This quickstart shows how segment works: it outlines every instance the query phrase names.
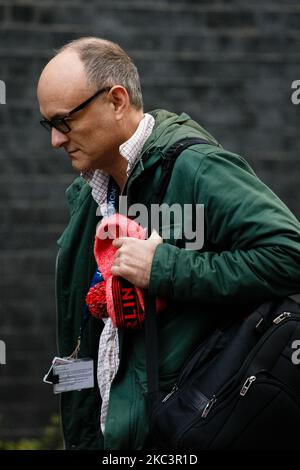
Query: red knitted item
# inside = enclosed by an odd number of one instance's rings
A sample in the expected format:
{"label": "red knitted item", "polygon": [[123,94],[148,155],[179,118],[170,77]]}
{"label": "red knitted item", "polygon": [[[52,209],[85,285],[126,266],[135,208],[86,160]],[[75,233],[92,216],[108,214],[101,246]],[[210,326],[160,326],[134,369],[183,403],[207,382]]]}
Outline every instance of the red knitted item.
{"label": "red knitted item", "polygon": [[142,296],[138,295],[142,292],[122,277],[112,276],[107,280],[107,306],[113,325],[119,328],[131,328],[138,329],[142,328],[144,320],[144,304]]}
{"label": "red knitted item", "polygon": [[100,282],[91,287],[86,297],[86,302],[88,306],[90,313],[97,318],[100,319],[104,317],[108,317],[107,309],[106,304],[106,289],[105,282]]}
{"label": "red knitted item", "polygon": [[113,263],[114,257],[117,250],[116,248],[112,246],[112,241],[117,238],[124,237],[131,237],[141,239],[145,239],[145,233],[143,228],[134,221],[120,214],[116,213],[101,221],[97,228],[94,249],[94,253],[97,264],[104,279],[106,281],[109,276],[111,276],[111,267]]}
{"label": "red knitted item", "polygon": [[[94,254],[100,271],[104,279],[104,281],[95,285],[89,292],[86,297],[86,301],[90,311],[96,318],[110,317],[114,326],[121,328],[142,328],[144,320],[144,301],[142,289],[136,287],[128,281],[120,277],[111,275],[111,269],[117,249],[112,246],[112,241],[116,238],[128,236],[140,239],[145,239],[145,234],[144,229],[135,222],[119,214],[114,214],[103,220],[97,228],[94,249]],[[165,309],[165,302],[158,298],[156,304],[158,311]]]}

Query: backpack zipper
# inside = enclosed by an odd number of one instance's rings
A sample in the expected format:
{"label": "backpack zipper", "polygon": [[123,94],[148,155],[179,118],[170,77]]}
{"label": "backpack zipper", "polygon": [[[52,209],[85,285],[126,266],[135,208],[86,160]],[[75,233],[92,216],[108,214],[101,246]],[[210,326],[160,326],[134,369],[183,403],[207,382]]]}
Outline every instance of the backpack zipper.
{"label": "backpack zipper", "polygon": [[202,418],[206,418],[214,404],[219,400],[219,397],[226,397],[231,390],[232,389],[232,385],[235,381],[237,377],[237,373],[235,375],[231,377],[231,379],[224,384],[223,385],[217,395],[214,394],[208,401],[205,407],[202,412],[201,416]]}
{"label": "backpack zipper", "polygon": [[[201,415],[201,418],[206,418],[210,412],[212,408],[222,395],[220,392],[219,396],[213,395],[205,407]],[[245,396],[252,384],[257,379],[257,375],[252,375],[248,377],[247,377],[242,386],[239,393],[241,396]],[[263,371],[259,371],[258,373],[259,373]]]}
{"label": "backpack zipper", "polygon": [[253,376],[248,377],[244,383],[240,391],[240,395],[243,396],[245,396],[253,382],[256,380],[256,376],[252,375]]}
{"label": "backpack zipper", "polygon": [[203,411],[201,415],[201,418],[206,418],[214,404],[217,402],[217,399],[215,395],[213,395],[213,396],[208,402]]}
{"label": "backpack zipper", "polygon": [[278,324],[280,323],[287,318],[291,317],[291,313],[289,312],[284,312],[281,314],[273,320],[273,323],[277,325]]}
{"label": "backpack zipper", "polygon": [[[205,407],[201,415],[201,418],[206,418],[210,412],[213,407],[222,395],[222,388],[221,393],[217,395],[213,395]],[[274,325],[272,331],[269,331],[269,337],[282,321],[289,319],[293,316],[291,312],[284,312],[277,316],[273,321]],[[240,390],[240,395],[245,396],[252,384],[257,378],[256,374],[247,377],[242,386]],[[253,356],[255,355],[258,343],[255,346],[255,350],[248,359],[243,368],[243,369],[247,369],[248,365],[251,361]],[[262,370],[257,373],[263,372]]]}
{"label": "backpack zipper", "polygon": [[[209,400],[202,413],[200,417],[206,418],[209,413],[211,409],[218,399],[218,395],[213,395],[211,399]],[[245,395],[252,384],[252,382],[256,380],[256,376],[251,376],[246,379],[240,391],[241,396]],[[283,321],[291,317],[291,312],[286,312],[286,311],[276,317],[273,321],[274,326],[279,324]],[[164,403],[169,400],[170,397],[178,390],[181,379],[182,373],[177,383],[175,383],[170,392],[163,398],[162,403]],[[191,354],[185,362],[184,367],[183,365],[182,371],[184,369],[191,359],[193,355]],[[233,381],[231,379],[229,383],[224,385],[226,390],[228,385]],[[219,396],[223,394],[222,386]]]}
{"label": "backpack zipper", "polygon": [[170,392],[166,395],[162,401],[162,403],[164,403],[178,390],[178,386],[177,383],[175,383]]}
{"label": "backpack zipper", "polygon": [[[181,368],[181,371],[178,378],[176,383],[173,386],[170,392],[165,396],[161,402],[164,403],[178,390],[181,383],[184,377],[184,372],[186,368],[191,361],[193,359],[194,355],[198,354],[198,353],[200,346],[199,346],[192,352],[191,352],[184,362]],[[216,338],[219,339],[219,338],[220,337]]]}
{"label": "backpack zipper", "polygon": [[[223,393],[231,384],[234,380],[236,376],[233,376],[229,383],[225,384],[221,389],[220,393],[217,395],[213,395],[209,400],[202,412],[201,417],[205,419],[207,417],[211,410],[219,399],[219,397],[223,395]],[[257,378],[255,375],[250,375],[252,376],[247,377],[242,386],[239,392],[241,396],[245,396],[252,384]],[[277,316],[273,321],[274,326],[272,332],[269,332],[270,335],[278,325],[283,321],[288,319],[292,316],[292,312],[284,312]],[[179,377],[179,382],[175,383],[170,392],[163,398],[162,403],[164,403],[169,400],[169,399],[174,393],[178,391],[179,387],[180,379]],[[247,367],[252,358],[252,354],[246,364],[244,368],[248,368]],[[190,361],[186,361],[187,364]]]}

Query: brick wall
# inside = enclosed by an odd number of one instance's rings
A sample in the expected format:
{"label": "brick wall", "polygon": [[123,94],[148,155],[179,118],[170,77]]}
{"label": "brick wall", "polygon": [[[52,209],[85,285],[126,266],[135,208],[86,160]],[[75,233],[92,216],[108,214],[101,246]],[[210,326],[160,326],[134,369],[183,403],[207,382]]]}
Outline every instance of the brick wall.
{"label": "brick wall", "polygon": [[300,140],[298,135],[300,106],[291,105],[291,81],[300,78],[300,3],[296,0],[253,0],[201,0],[102,0],[85,2],[81,0],[0,0],[0,79],[6,83],[7,105],[0,105],[0,263],[1,285],[0,338],[7,342],[7,365],[0,365],[0,435],[7,437],[37,436],[51,414],[57,411],[57,399],[52,395],[51,388],[40,381],[56,349],[54,291],[54,267],[56,251],[56,240],[68,220],[63,191],[75,176],[64,153],[50,150],[48,135],[38,125],[39,116],[35,94],[35,88],[39,73],[56,48],[70,40],[85,35],[99,35],[120,43],[135,59],[141,74],[146,109],[162,107],[175,111],[186,111],[216,136],[224,145],[248,158],[262,179],[274,189],[296,214],[300,217]]}

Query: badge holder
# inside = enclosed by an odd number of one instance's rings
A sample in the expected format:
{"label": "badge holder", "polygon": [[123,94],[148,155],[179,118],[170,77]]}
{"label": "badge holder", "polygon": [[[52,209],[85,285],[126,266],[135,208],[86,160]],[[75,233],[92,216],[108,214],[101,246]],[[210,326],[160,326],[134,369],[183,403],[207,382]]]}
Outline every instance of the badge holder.
{"label": "badge holder", "polygon": [[81,337],[79,336],[76,348],[70,356],[65,358],[55,357],[53,360],[50,368],[44,377],[42,382],[54,385],[53,386],[54,395],[65,392],[85,389],[94,387],[94,366],[92,358],[86,358],[78,359],[78,354],[80,349]]}

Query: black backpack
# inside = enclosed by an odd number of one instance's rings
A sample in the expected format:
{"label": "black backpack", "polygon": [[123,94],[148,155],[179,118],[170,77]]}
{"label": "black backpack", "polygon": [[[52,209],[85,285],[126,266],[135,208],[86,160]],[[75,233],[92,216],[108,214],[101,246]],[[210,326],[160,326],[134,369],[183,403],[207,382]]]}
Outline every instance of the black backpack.
{"label": "black backpack", "polygon": [[[247,317],[217,330],[206,340],[202,343],[185,364],[173,389],[167,394],[159,392],[157,326],[154,300],[145,293],[145,309],[146,313],[145,326],[148,387],[148,398],[150,429],[147,447],[156,450],[197,451],[207,449],[299,449],[300,407],[300,367],[295,348],[300,342],[300,305],[290,298],[281,299],[263,304]],[[210,143],[201,139],[185,139],[173,145],[167,152],[163,164],[161,180],[155,196],[156,203],[160,203],[169,181],[175,160],[184,148],[195,144]]]}

